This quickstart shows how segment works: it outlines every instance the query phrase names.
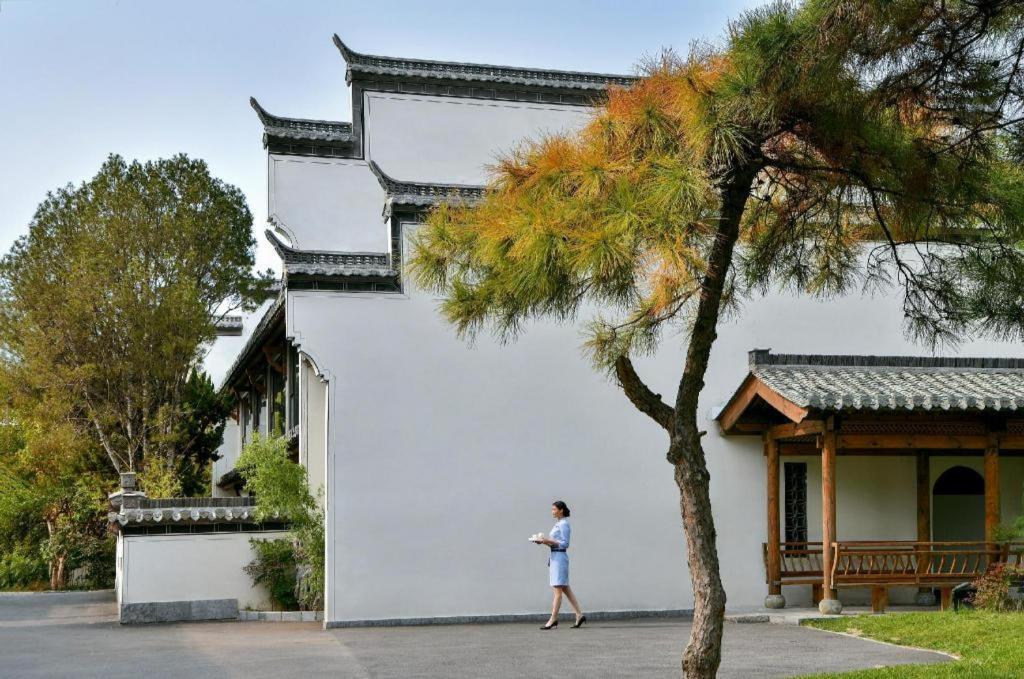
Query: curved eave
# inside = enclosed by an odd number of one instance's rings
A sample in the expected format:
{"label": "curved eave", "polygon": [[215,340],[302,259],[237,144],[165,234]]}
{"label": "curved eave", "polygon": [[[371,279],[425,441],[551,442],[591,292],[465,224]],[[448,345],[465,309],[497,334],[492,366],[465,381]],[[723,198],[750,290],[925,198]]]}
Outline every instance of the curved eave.
{"label": "curved eave", "polygon": [[265,235],[281,258],[286,276],[296,275],[353,278],[394,278],[398,276],[398,271],[392,267],[388,253],[313,251],[296,250],[287,245],[272,231],[267,229]]}
{"label": "curved eave", "polygon": [[636,77],[617,74],[538,69],[498,65],[440,61],[423,59],[410,59],[364,54],[351,49],[335,34],[332,40],[347,64],[347,81],[351,83],[354,73],[359,73],[469,82],[488,82],[542,88],[602,91],[611,86],[627,87],[637,81]]}
{"label": "curved eave", "polygon": [[486,191],[486,186],[448,183],[405,182],[395,179],[384,172],[377,163],[371,160],[368,164],[387,196],[387,204],[385,208],[385,216],[396,206],[417,209],[428,208],[443,202],[474,204],[482,199]]}
{"label": "curved eave", "polygon": [[264,143],[274,140],[289,141],[303,141],[313,143],[326,143],[340,145],[352,144],[355,140],[352,124],[347,122],[312,119],[291,118],[274,115],[265,110],[254,97],[250,97],[250,103],[264,127]]}

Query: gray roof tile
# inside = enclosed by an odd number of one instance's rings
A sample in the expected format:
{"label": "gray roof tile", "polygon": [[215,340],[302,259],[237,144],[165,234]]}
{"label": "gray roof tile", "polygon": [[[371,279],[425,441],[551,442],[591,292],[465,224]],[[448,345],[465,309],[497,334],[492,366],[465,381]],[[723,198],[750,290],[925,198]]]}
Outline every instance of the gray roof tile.
{"label": "gray roof tile", "polygon": [[1015,411],[1024,408],[1024,359],[812,355],[771,354],[767,351],[757,350],[750,353],[750,372],[773,390],[799,406],[823,411],[860,410],[890,411],[941,410],[963,411],[968,410]]}
{"label": "gray roof tile", "polygon": [[365,253],[297,250],[286,245],[269,229],[264,233],[281,258],[286,274],[296,274],[353,277],[396,277],[398,272],[391,264],[388,253]]}
{"label": "gray roof tile", "polygon": [[385,219],[389,216],[394,206],[418,209],[431,207],[442,202],[450,202],[472,204],[479,202],[484,196],[485,186],[448,183],[435,183],[400,181],[385,174],[376,162],[370,161],[369,166],[387,195],[387,203],[384,210]]}
{"label": "gray roof tile", "polygon": [[353,73],[465,81],[490,82],[524,86],[587,90],[605,90],[610,85],[628,86],[634,83],[638,78],[622,75],[553,70],[415,59],[407,59],[363,54],[350,49],[335,34],[333,40],[348,66],[348,77],[351,81]]}
{"label": "gray roof tile", "polygon": [[329,142],[339,144],[347,144],[355,141],[352,123],[348,122],[292,118],[273,115],[268,112],[260,105],[256,99],[251,97],[250,104],[263,124],[266,137],[273,138],[314,142]]}

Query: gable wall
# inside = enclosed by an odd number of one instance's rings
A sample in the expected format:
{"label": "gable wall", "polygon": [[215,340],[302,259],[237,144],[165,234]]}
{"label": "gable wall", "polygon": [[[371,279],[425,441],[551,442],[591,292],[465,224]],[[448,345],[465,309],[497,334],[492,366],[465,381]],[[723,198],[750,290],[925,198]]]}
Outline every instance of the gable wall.
{"label": "gable wall", "polygon": [[[329,379],[330,406],[328,468],[328,621],[542,612],[548,599],[545,552],[525,541],[529,534],[550,529],[549,502],[563,498],[572,509],[571,583],[588,610],[684,609],[692,607],[676,489],[665,458],[665,434],[631,406],[615,385],[593,370],[579,350],[582,324],[593,314],[581,313],[580,325],[531,324],[517,342],[504,346],[485,334],[471,344],[461,340],[437,313],[437,298],[410,290],[389,295],[292,292],[289,299],[289,329]],[[699,414],[710,471],[723,572],[731,609],[758,607],[766,594],[761,550],[765,523],[765,465],[758,437],[721,438],[713,418],[746,373],[747,350],[768,346],[778,352],[911,354],[924,352],[902,338],[899,299],[853,296],[821,302],[774,293],[746,304],[740,316],[723,323],[709,369]],[[915,539],[913,460],[841,459],[838,468],[839,538]],[[671,399],[682,367],[682,345],[668,336],[660,353],[637,364],[652,388]],[[820,534],[820,473],[813,458],[808,465],[809,538]],[[963,355],[1023,355],[1021,347],[982,342],[964,345]],[[1020,461],[1005,460],[1006,476],[1020,479]],[[1020,495],[1008,479],[1003,494]],[[851,602],[866,595],[846,592],[842,596]],[[805,587],[786,596],[808,598]]]}

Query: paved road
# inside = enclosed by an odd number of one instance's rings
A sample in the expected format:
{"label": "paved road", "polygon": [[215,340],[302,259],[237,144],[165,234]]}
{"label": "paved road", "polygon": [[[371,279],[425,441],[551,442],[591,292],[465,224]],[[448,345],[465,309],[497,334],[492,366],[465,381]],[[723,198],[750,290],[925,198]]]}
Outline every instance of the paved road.
{"label": "paved road", "polygon": [[[678,677],[678,654],[690,628],[686,621],[664,620],[599,622],[579,630],[561,628],[545,633],[530,624],[443,626],[351,629],[323,631],[318,624],[251,622],[200,623],[122,627],[116,623],[114,606],[107,595],[68,593],[0,596],[0,678],[53,677],[160,679],[165,677],[257,679],[263,677],[443,677],[447,678],[556,677]],[[855,669],[885,664],[946,661],[942,655],[898,648],[794,626],[759,624],[728,624],[726,629],[721,677],[773,677],[827,670]]]}

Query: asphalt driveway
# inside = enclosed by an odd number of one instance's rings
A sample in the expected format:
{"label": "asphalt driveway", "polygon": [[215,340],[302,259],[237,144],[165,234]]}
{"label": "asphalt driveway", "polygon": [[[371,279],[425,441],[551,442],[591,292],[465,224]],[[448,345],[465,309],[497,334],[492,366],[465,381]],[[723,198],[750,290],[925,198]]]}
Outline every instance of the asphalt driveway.
{"label": "asphalt driveway", "polygon": [[[504,624],[322,630],[318,623],[222,622],[121,627],[116,621],[116,610],[109,594],[83,593],[0,595],[0,677],[169,678],[352,677],[678,677],[678,655],[690,629],[686,620],[601,621],[580,630],[565,628],[543,633],[533,624]],[[881,665],[948,661],[944,655],[905,649],[794,626],[761,624],[728,624],[726,629],[721,677],[773,677],[822,671],[866,668]]]}

